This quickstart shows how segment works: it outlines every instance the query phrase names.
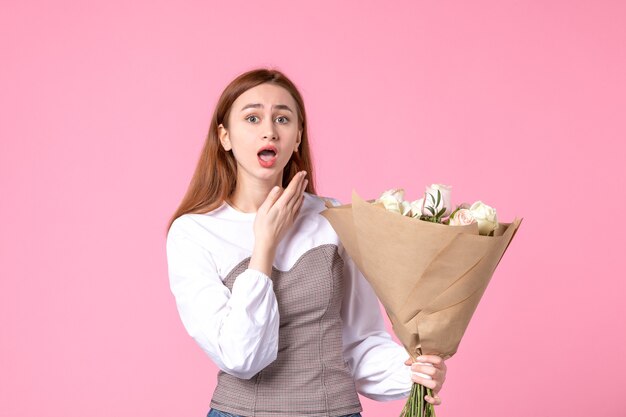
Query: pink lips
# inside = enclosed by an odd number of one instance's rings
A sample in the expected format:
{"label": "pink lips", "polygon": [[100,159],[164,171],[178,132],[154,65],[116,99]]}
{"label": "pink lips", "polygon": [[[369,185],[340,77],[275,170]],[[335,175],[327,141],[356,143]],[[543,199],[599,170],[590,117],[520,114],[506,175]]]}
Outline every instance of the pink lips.
{"label": "pink lips", "polygon": [[258,150],[257,154],[264,150],[270,150],[277,154],[277,148],[273,145],[266,145],[264,146]]}
{"label": "pink lips", "polygon": [[[260,148],[258,152],[257,152],[259,164],[264,167],[267,168],[272,167],[275,163],[277,159],[277,148],[272,145],[267,145],[261,148]],[[269,159],[265,160],[261,158],[259,154],[264,150],[269,150],[273,151],[275,155]]]}
{"label": "pink lips", "polygon": [[261,166],[265,167],[266,168],[272,167],[275,163],[277,158],[275,157],[267,161],[262,160],[259,156],[258,160]]}

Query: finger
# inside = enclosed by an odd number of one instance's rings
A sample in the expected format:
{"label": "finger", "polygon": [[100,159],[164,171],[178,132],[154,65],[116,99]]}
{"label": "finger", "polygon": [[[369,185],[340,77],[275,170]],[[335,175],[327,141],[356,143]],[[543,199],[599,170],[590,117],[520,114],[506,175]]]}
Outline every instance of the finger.
{"label": "finger", "polygon": [[424,397],[426,401],[434,405],[440,405],[442,401],[440,397],[439,396],[435,394],[434,397],[427,395]]}
{"label": "finger", "polygon": [[281,187],[277,186],[273,188],[272,188],[266,197],[266,198],[260,207],[263,211],[264,212],[268,212],[269,208],[273,206],[277,200],[281,195],[282,191],[283,191]]}
{"label": "finger", "polygon": [[413,364],[411,363],[413,363],[411,358],[409,357],[404,363],[404,364],[409,366]]}
{"label": "finger", "polygon": [[295,208],[295,204],[299,201],[303,191],[305,183],[307,180],[305,179],[306,173],[304,172],[299,180],[296,181],[296,186],[292,194],[285,204],[285,206],[288,212],[293,212]]}
{"label": "finger", "polygon": [[302,194],[302,195],[298,200],[295,206],[294,207],[294,218],[297,218],[299,214],[301,208],[303,204],[304,196],[304,194]]}
{"label": "finger", "polygon": [[300,195],[301,194],[305,192],[309,181],[307,177],[306,179],[306,173],[305,176],[302,182],[302,187],[300,191]]}
{"label": "finger", "polygon": [[275,206],[280,207],[286,207],[296,193],[297,189],[304,178],[306,171],[301,171],[296,174],[292,179],[285,190],[282,194],[280,198],[276,201]]}
{"label": "finger", "polygon": [[292,200],[294,205],[288,205],[286,209],[291,210],[294,219],[298,217],[299,212],[303,204],[304,196],[304,190],[309,180],[304,179],[301,184],[296,194]]}
{"label": "finger", "polygon": [[430,388],[434,390],[437,386],[437,382],[431,379],[427,379],[420,376],[416,374],[412,374],[411,379],[414,382],[422,385],[428,388]]}
{"label": "finger", "polygon": [[443,362],[443,358],[437,355],[422,355],[417,358],[418,363],[419,362],[423,362],[430,363],[437,367],[440,367]]}
{"label": "finger", "polygon": [[302,207],[302,202],[298,203],[294,210],[293,214],[293,218],[296,219],[298,218],[300,211],[301,205]]}
{"label": "finger", "polygon": [[288,204],[287,207],[293,211],[295,211],[296,205],[297,204],[302,201],[303,193],[305,188],[308,181],[307,179],[303,179],[300,183],[293,197]]}
{"label": "finger", "polygon": [[302,171],[302,176],[299,181],[298,184],[296,193],[296,197],[299,197],[303,192],[308,182],[308,180],[306,177],[307,173],[306,171]]}
{"label": "finger", "polygon": [[424,364],[415,363],[411,365],[411,371],[413,372],[417,372],[423,374],[425,374],[431,377],[435,375],[436,373],[440,371],[432,365],[428,365]]}
{"label": "finger", "polygon": [[[307,186],[308,184],[308,179],[304,179],[302,183],[301,189],[299,190],[298,194],[299,198],[301,196],[303,197]],[[300,202],[300,199],[299,200]]]}

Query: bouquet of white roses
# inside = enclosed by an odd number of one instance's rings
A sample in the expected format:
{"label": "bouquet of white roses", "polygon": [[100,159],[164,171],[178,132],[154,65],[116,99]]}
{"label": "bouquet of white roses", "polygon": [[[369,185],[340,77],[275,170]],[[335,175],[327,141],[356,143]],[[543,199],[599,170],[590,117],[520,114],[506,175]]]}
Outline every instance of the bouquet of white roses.
{"label": "bouquet of white roses", "polygon": [[458,205],[454,211],[451,210],[451,187],[443,184],[433,184],[426,189],[425,196],[417,200],[410,202],[404,200],[404,188],[392,189],[384,192],[375,202],[382,203],[387,210],[422,220],[450,225],[460,226],[477,223],[480,235],[492,235],[498,226],[496,210],[480,201],[474,202],[471,206],[465,203]]}
{"label": "bouquet of white roses", "polygon": [[[376,200],[364,201],[353,191],[352,203],[336,207],[329,204],[321,214],[327,218],[339,236],[346,250],[372,287],[386,310],[396,335],[413,360],[423,354],[434,354],[446,359],[454,354],[485,289],[522,220],[516,218],[513,223],[499,223],[494,209],[479,201],[471,205],[462,204],[451,210],[450,187],[440,184],[434,184],[427,188],[424,197],[412,202],[404,201],[404,189],[393,189],[385,192]],[[421,384],[413,384],[411,393],[401,417],[434,417],[434,406],[423,399],[427,392],[432,397],[432,392]]]}

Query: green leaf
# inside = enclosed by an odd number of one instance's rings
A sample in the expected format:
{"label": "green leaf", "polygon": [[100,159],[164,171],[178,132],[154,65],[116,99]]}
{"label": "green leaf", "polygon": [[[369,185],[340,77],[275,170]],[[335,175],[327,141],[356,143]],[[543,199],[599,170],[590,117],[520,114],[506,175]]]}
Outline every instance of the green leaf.
{"label": "green leaf", "polygon": [[440,190],[437,190],[437,200],[435,204],[435,207],[438,207],[441,200],[441,194]]}
{"label": "green leaf", "polygon": [[455,210],[451,213],[449,217],[450,219],[454,218],[454,215],[460,210],[460,206],[457,206]]}
{"label": "green leaf", "polygon": [[446,209],[444,206],[437,214],[436,216],[439,217],[446,211]]}
{"label": "green leaf", "polygon": [[433,207],[427,206],[429,207],[425,207],[433,214],[433,216],[435,215],[435,211]]}

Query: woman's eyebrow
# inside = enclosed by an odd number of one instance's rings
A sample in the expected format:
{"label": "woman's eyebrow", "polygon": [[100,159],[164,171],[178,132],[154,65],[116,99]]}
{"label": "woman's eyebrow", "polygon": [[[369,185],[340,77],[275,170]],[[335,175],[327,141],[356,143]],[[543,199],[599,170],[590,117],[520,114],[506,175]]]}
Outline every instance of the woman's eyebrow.
{"label": "woman's eyebrow", "polygon": [[[255,103],[251,104],[247,104],[240,110],[243,111],[249,108],[261,108],[265,107],[262,104],[258,103]],[[282,104],[278,104],[273,106],[274,109],[277,109],[286,110],[293,113],[289,106]]]}

